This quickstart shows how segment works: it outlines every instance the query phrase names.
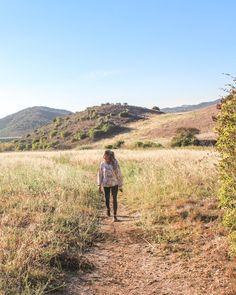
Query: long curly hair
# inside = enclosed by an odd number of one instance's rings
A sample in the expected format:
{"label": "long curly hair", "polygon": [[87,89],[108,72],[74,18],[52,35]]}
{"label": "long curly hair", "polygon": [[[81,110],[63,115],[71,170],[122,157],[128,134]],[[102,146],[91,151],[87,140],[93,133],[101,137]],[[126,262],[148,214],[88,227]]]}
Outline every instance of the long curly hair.
{"label": "long curly hair", "polygon": [[104,158],[106,154],[108,157],[109,155],[111,163],[114,169],[117,169],[118,165],[118,162],[115,157],[115,153],[112,151],[108,149],[109,150],[105,150],[104,154]]}

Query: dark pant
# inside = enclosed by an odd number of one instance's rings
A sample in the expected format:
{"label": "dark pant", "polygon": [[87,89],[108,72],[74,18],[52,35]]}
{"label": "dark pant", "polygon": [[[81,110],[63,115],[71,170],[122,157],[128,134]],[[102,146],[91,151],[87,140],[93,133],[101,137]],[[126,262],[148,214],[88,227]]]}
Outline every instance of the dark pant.
{"label": "dark pant", "polygon": [[118,215],[117,214],[118,203],[117,201],[118,189],[118,185],[111,187],[104,187],[105,196],[106,204],[107,209],[110,210],[110,193],[112,194],[113,200],[113,204],[114,216]]}

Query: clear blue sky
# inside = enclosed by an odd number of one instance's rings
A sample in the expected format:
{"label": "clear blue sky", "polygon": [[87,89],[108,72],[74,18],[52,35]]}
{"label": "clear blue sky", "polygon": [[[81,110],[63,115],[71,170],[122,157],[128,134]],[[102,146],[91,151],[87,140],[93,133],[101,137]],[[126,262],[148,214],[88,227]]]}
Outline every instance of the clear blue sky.
{"label": "clear blue sky", "polygon": [[131,104],[148,106],[158,105],[162,107],[217,99],[220,94],[219,88],[225,84],[225,77],[220,74],[224,72],[235,73],[236,59],[235,49],[236,45],[236,22],[235,17],[236,1],[232,0],[91,0],[0,0],[0,117],[29,106],[40,105],[69,109],[73,111],[104,102],[127,102]]}

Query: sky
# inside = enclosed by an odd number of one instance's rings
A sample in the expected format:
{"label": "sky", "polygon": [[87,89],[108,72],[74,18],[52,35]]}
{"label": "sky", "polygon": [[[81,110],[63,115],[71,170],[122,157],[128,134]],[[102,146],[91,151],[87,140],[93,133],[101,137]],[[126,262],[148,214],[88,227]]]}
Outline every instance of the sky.
{"label": "sky", "polygon": [[121,102],[148,107],[157,106],[163,107],[197,103],[217,99],[222,93],[220,89],[226,82],[225,72],[235,74],[236,56],[235,52],[236,44],[236,22],[235,17],[236,1],[230,0],[98,0],[0,0],[0,117],[30,106],[46,106],[78,111],[90,106],[108,102]]}

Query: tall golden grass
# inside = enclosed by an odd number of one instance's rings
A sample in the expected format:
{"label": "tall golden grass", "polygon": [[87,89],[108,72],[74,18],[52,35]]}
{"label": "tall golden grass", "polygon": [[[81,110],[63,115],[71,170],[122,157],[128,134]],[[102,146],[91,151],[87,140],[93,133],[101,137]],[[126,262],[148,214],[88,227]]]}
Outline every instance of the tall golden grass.
{"label": "tall golden grass", "polygon": [[[0,154],[0,208],[1,212],[0,243],[0,289],[3,294],[42,294],[64,286],[66,271],[90,266],[83,257],[83,249],[91,245],[97,233],[98,215],[101,199],[97,192],[96,181],[96,171],[102,158],[103,150],[88,150],[84,151],[46,152],[7,153]],[[181,238],[175,230],[171,230],[170,221],[180,216],[190,214],[185,204],[195,204],[205,200],[211,201],[216,199],[217,184],[217,173],[216,169],[217,155],[213,150],[167,150],[121,150],[117,151],[117,157],[120,162],[124,177],[124,193],[120,197],[120,202],[126,203],[131,210],[141,215],[140,224],[149,232],[157,242],[164,238],[170,240]],[[194,210],[195,217],[204,215],[197,206]],[[165,230],[160,236],[160,231],[155,231],[160,225],[165,226]],[[204,208],[205,217],[207,208]]]}
{"label": "tall golden grass", "polygon": [[1,212],[0,243],[0,289],[3,294],[40,294],[63,286],[66,270],[75,270],[81,267],[88,267],[82,256],[83,249],[93,241],[97,228],[97,218],[98,200],[92,176],[79,165],[71,161],[70,155],[57,153],[48,154],[40,153],[14,153],[14,154],[0,154],[0,208]]}

